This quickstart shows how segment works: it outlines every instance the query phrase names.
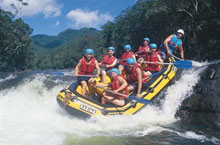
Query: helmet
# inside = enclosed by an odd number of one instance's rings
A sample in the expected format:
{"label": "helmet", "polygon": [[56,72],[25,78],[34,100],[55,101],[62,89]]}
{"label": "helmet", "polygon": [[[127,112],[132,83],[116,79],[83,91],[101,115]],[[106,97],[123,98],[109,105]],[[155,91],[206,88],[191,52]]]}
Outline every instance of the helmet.
{"label": "helmet", "polygon": [[155,43],[151,43],[150,45],[150,49],[155,48],[157,48],[157,44]]}
{"label": "helmet", "polygon": [[184,30],[183,29],[179,29],[178,28],[177,33],[182,33],[180,34],[184,35]]}
{"label": "helmet", "polygon": [[129,49],[127,50],[131,51],[131,47],[128,43],[127,45],[124,45],[124,50]]}
{"label": "helmet", "polygon": [[109,70],[110,74],[112,72],[114,72],[118,75],[120,75],[120,73],[119,69],[115,68],[111,68],[113,69]]}
{"label": "helmet", "polygon": [[94,50],[89,48],[88,47],[85,51],[85,54],[90,54],[94,55]]}
{"label": "helmet", "polygon": [[150,39],[146,37],[145,36],[144,41],[148,41],[148,43],[150,43]]}
{"label": "helmet", "polygon": [[128,58],[126,61],[127,64],[135,64],[135,60],[132,58]]}
{"label": "helmet", "polygon": [[108,50],[112,50],[115,54],[115,48],[113,47],[108,47]]}

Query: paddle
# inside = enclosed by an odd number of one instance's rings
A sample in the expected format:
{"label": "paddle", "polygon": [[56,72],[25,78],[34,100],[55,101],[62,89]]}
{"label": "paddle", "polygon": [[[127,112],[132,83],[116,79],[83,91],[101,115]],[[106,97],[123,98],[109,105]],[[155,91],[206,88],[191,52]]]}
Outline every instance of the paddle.
{"label": "paddle", "polygon": [[170,54],[171,56],[179,60],[183,60],[182,59],[172,54]]}
{"label": "paddle", "polygon": [[64,73],[60,72],[50,72],[50,74],[60,76],[67,76],[80,77],[97,77],[94,75],[65,75]]}
{"label": "paddle", "polygon": [[[128,98],[132,100],[135,100],[139,103],[145,104],[149,104],[150,102],[151,101],[141,98],[139,98],[135,96],[130,96],[120,93],[115,93],[117,94],[122,96],[126,98]],[[113,91],[108,89],[104,89],[104,87],[100,86],[95,86],[103,89],[106,91],[111,92],[109,93],[114,93]]]}
{"label": "paddle", "polygon": [[166,65],[172,64],[178,68],[181,69],[185,69],[192,68],[192,62],[190,61],[180,60],[182,61],[177,61],[173,63],[167,63],[153,62],[147,62],[145,61],[144,63],[161,64]]}
{"label": "paddle", "polygon": [[79,77],[96,77],[96,75],[74,75],[72,76]]}
{"label": "paddle", "polygon": [[[151,101],[141,98],[139,98],[135,96],[128,96],[124,94],[120,93],[116,93],[116,94],[126,97],[124,98],[128,98],[132,100],[135,100],[139,103],[145,104],[149,104],[150,102]],[[111,90],[106,89],[106,91],[113,93],[115,93]]]}

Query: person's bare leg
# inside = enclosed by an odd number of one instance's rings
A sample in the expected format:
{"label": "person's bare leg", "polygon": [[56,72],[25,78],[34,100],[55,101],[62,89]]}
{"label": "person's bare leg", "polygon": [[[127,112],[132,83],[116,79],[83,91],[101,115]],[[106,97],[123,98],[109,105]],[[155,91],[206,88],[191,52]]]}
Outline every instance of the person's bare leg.
{"label": "person's bare leg", "polygon": [[95,88],[96,82],[94,78],[90,78],[88,81],[89,95],[95,93],[96,93],[96,89]]}
{"label": "person's bare leg", "polygon": [[102,79],[103,83],[107,84],[105,83],[107,83],[106,78],[106,72],[104,71],[102,71]]}
{"label": "person's bare leg", "polygon": [[70,92],[67,92],[65,95],[65,99],[63,100],[64,106],[68,105],[69,99],[70,101],[72,97]]}
{"label": "person's bare leg", "polygon": [[111,101],[110,102],[118,106],[120,106],[120,107],[125,105],[125,100],[123,99],[119,100],[121,99],[115,99]]}
{"label": "person's bare leg", "polygon": [[103,97],[102,96],[101,101],[102,104],[106,104],[107,101],[105,97]]}
{"label": "person's bare leg", "polygon": [[149,76],[153,74],[149,71],[147,71],[143,73],[147,76]]}
{"label": "person's bare leg", "polygon": [[81,84],[82,88],[81,93],[84,97],[86,93],[86,91],[87,83],[84,81],[82,81]]}
{"label": "person's bare leg", "polygon": [[127,91],[130,92],[134,90],[133,86],[131,85],[130,84],[127,88]]}
{"label": "person's bare leg", "polygon": [[125,100],[121,99],[122,100],[116,99],[116,98],[112,96],[106,95],[106,93],[104,93],[103,96],[104,99],[105,97],[106,101],[107,101],[118,106],[124,106],[125,102]]}

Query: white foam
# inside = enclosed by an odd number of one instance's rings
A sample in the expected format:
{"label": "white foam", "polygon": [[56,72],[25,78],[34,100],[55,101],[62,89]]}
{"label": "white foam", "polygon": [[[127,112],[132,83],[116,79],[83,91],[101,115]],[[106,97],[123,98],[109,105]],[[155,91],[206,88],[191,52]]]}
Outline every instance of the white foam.
{"label": "white foam", "polygon": [[63,141],[64,137],[62,130],[68,126],[63,126],[63,117],[58,114],[57,113],[58,106],[55,99],[56,94],[57,90],[61,90],[64,86],[58,86],[49,91],[44,88],[43,81],[47,78],[39,76],[35,79],[31,81],[29,80],[24,83],[17,88],[14,88],[9,90],[5,90],[0,93],[1,98],[0,103],[0,122],[1,120],[0,132],[5,132],[0,135],[0,143],[5,145],[14,144],[25,145],[29,144],[36,145],[40,145],[38,144],[45,145],[56,144]]}
{"label": "white foam", "polygon": [[9,76],[3,79],[0,79],[0,82],[2,82],[16,78],[17,76],[10,74]]}
{"label": "white foam", "polygon": [[[102,116],[92,118],[86,121],[71,117],[56,103],[56,96],[59,91],[64,88],[67,84],[63,84],[58,80],[54,80],[56,83],[61,84],[51,89],[46,89],[44,81],[49,78],[42,74],[38,75],[35,79],[31,80],[27,78],[27,80],[16,88],[13,88],[6,90],[0,92],[1,99],[0,100],[0,132],[5,132],[0,135],[0,143],[6,145],[25,145],[29,144],[34,145],[58,145],[62,144],[68,135],[75,135],[83,137],[89,137],[98,135],[117,136],[132,135],[134,136],[152,134],[157,134],[163,131],[170,130],[159,126],[163,126],[174,122],[177,120],[174,116],[176,111],[182,102],[192,91],[192,87],[198,82],[200,69],[193,69],[191,70],[183,71],[181,79],[166,90],[166,94],[161,107],[157,107],[152,105],[149,105],[135,115],[111,116],[108,117]],[[193,134],[187,133],[186,136],[193,136]]]}

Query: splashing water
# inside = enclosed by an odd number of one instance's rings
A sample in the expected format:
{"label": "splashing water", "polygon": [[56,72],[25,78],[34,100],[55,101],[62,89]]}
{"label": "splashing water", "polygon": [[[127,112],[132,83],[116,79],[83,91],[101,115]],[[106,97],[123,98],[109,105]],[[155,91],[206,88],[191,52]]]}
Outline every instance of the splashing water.
{"label": "splashing water", "polygon": [[[127,136],[131,136],[136,139],[142,136],[151,135],[157,135],[163,132],[168,132],[173,133],[183,138],[198,140],[202,142],[206,141],[214,143],[219,143],[219,140],[215,138],[209,138],[203,134],[204,135],[197,134],[191,131],[182,131],[184,132],[175,131],[166,127],[166,126],[175,122],[178,120],[174,116],[182,101],[188,97],[189,97],[192,92],[193,87],[199,80],[199,74],[204,68],[200,69],[192,69],[183,71],[180,80],[176,82],[165,90],[165,97],[161,102],[162,106],[158,107],[158,106],[149,105],[140,112],[135,115],[123,116],[115,116],[105,117],[101,116],[92,118],[88,120],[80,120],[69,115],[59,107],[56,101],[56,94],[70,82],[62,82],[59,78],[53,79],[43,74],[36,75],[34,79],[26,78],[16,87],[11,87],[4,90],[0,91],[0,124],[1,122],[0,130],[1,134],[0,139],[0,144],[7,145],[47,145],[78,144],[98,144],[97,139],[101,142],[103,142],[103,138],[108,141],[114,144],[127,144],[121,140],[119,142],[116,137],[127,139]],[[49,80],[57,85],[49,89],[45,85],[45,81]],[[84,142],[85,139],[89,142]]]}
{"label": "splashing water", "polygon": [[17,77],[11,74],[5,78],[0,78],[0,82],[2,82],[16,78]]}

